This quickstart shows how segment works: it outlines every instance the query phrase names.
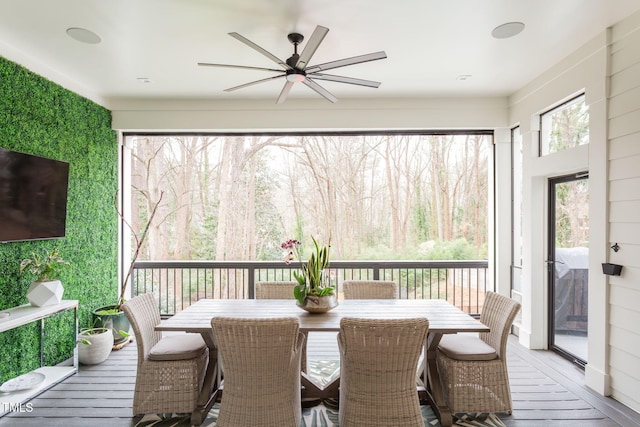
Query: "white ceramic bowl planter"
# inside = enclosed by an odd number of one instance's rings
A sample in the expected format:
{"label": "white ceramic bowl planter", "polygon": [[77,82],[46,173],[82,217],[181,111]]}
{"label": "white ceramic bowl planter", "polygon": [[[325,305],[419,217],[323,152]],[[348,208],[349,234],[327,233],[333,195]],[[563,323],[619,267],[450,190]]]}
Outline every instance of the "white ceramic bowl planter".
{"label": "white ceramic bowl planter", "polygon": [[112,349],[113,343],[113,335],[110,329],[106,328],[95,328],[81,331],[78,336],[78,359],[81,364],[88,365],[92,365],[102,363],[109,355]]}

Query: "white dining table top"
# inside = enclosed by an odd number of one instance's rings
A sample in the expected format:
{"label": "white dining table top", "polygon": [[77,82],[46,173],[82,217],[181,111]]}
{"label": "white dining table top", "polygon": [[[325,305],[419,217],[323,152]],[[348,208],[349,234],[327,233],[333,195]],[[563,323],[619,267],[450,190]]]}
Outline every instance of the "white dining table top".
{"label": "white dining table top", "polygon": [[488,332],[489,328],[445,300],[339,300],[338,306],[326,313],[311,314],[296,306],[296,300],[238,299],[201,299],[170,318],[163,320],[155,329],[159,331],[182,331],[204,333],[211,331],[211,319],[215,316],[251,318],[298,317],[301,331],[339,331],[341,318],[347,317],[388,319],[426,317],[429,321],[429,333]]}

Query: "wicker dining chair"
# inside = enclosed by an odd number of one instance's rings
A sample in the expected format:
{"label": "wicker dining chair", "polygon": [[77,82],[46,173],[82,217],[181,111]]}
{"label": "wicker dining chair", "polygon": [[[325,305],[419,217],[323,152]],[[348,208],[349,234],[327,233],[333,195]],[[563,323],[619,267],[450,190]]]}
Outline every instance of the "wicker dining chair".
{"label": "wicker dining chair", "polygon": [[341,319],[338,341],[341,356],[339,400],[339,426],[344,427],[423,427],[424,423],[421,413],[416,384],[416,371],[419,357],[424,345],[429,323],[426,318],[402,319],[362,319],[345,317]]}
{"label": "wicker dining chair", "polygon": [[507,339],[514,319],[520,307],[519,303],[509,298],[493,292],[487,292],[480,318],[481,322],[490,328],[490,332],[475,334],[463,334],[445,335],[440,342],[436,357],[437,364],[447,403],[452,413],[479,413],[512,412],[512,402],[507,369],[506,356]]}
{"label": "wicker dining chair", "polygon": [[163,413],[191,413],[195,408],[204,380],[204,375],[208,362],[209,350],[200,334],[174,334],[163,337],[161,332],[155,331],[155,327],[161,320],[154,294],[148,293],[137,296],[123,304],[123,309],[131,324],[137,345],[138,360],[133,402],[133,415]]}
{"label": "wicker dining chair", "polygon": [[345,299],[398,299],[398,286],[394,281],[372,280],[350,280],[342,282],[343,293]]}
{"label": "wicker dining chair", "polygon": [[299,323],[296,317],[272,318],[246,318],[214,317],[211,322],[215,342],[224,372],[223,390],[216,427],[299,427],[301,419],[301,398],[300,359],[305,342],[305,336],[299,332]]}
{"label": "wicker dining chair", "polygon": [[293,288],[298,285],[298,281],[263,281],[259,282],[256,282],[255,289],[255,299],[281,299],[294,300],[294,295]]}
{"label": "wicker dining chair", "polygon": [[[256,282],[255,289],[255,299],[285,299],[293,301],[294,297],[293,288],[299,283],[296,281],[264,281],[260,282]],[[308,372],[307,361],[307,348],[308,334],[304,332],[305,336],[305,345],[303,348],[303,352],[301,356],[301,369],[304,373]]]}

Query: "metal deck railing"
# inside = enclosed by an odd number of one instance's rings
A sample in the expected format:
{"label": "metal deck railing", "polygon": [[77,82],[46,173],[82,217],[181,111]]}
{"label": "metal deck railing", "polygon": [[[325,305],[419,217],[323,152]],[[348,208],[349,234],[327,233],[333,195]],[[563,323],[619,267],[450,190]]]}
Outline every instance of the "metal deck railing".
{"label": "metal deck railing", "polygon": [[[238,299],[255,298],[255,283],[261,281],[294,281],[293,272],[300,268],[300,263],[295,262],[288,265],[281,261],[139,261],[135,263],[132,279],[134,295],[147,292],[154,292],[159,299],[160,310],[163,316],[173,315],[201,298],[228,299]],[[392,280],[399,284],[399,299],[445,299],[471,315],[480,313],[486,291],[494,289],[487,276],[488,264],[486,260],[473,261],[331,261],[328,273],[331,284],[335,285],[340,299],[342,282],[346,280]]]}

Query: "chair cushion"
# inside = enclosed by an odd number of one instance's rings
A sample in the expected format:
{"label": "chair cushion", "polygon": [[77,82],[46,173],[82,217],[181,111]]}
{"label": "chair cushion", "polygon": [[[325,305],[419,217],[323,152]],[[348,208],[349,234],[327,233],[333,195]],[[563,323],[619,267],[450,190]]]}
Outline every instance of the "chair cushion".
{"label": "chair cushion", "polygon": [[475,361],[492,360],[497,358],[497,354],[494,348],[487,344],[476,335],[464,334],[451,334],[443,336],[439,344],[439,350],[448,357],[458,360],[470,360]]}
{"label": "chair cushion", "polygon": [[187,333],[183,334],[169,335],[163,338],[150,350],[148,360],[161,361],[186,360],[195,358],[200,356],[206,347],[206,345],[200,334]]}

